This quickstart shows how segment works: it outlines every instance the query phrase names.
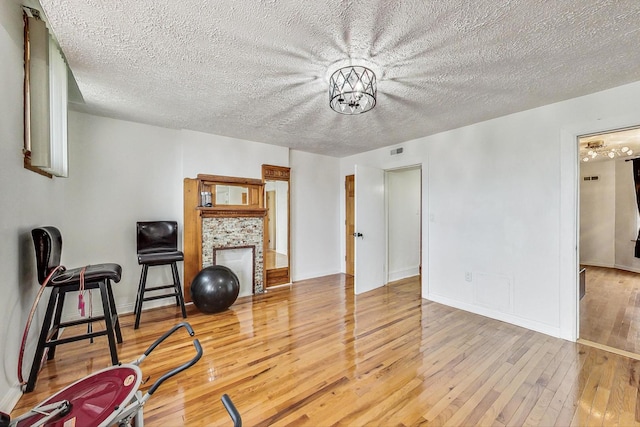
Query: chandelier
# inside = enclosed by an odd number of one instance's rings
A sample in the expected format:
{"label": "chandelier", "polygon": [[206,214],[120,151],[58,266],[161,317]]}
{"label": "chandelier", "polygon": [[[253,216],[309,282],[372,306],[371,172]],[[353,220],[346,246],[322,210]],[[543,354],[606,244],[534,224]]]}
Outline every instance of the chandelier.
{"label": "chandelier", "polygon": [[611,148],[607,148],[603,140],[598,140],[596,141],[588,142],[586,148],[589,151],[581,153],[582,161],[587,162],[599,156],[604,157],[611,159],[622,156],[630,156],[634,153],[629,147],[625,146],[618,148],[617,147]]}
{"label": "chandelier", "polygon": [[376,105],[376,77],[373,71],[368,68],[361,66],[348,66],[337,70],[331,75],[329,83],[329,93],[330,107],[335,111],[341,114],[350,115],[360,114],[370,110]]}

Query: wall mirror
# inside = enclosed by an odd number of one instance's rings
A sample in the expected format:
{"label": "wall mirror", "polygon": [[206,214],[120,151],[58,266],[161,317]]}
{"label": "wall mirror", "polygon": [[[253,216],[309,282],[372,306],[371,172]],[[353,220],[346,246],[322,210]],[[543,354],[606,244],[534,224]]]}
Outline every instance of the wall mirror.
{"label": "wall mirror", "polygon": [[266,212],[264,228],[264,270],[265,274],[264,283],[267,288],[273,286],[290,283],[290,168],[270,165],[262,165],[262,174],[264,185],[264,197]]}
{"label": "wall mirror", "polygon": [[248,205],[248,188],[245,186],[219,185],[215,185],[215,205]]}

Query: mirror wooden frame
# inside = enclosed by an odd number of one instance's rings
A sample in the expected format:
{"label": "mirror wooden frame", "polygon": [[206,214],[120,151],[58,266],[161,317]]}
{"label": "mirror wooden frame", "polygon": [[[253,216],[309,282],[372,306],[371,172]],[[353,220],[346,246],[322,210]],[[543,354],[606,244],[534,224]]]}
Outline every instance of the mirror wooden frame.
{"label": "mirror wooden frame", "polygon": [[[291,283],[291,221],[290,198],[291,187],[290,178],[290,168],[286,167],[262,164],[262,180],[265,185],[267,181],[285,181],[288,183],[287,200],[287,267],[274,268],[268,269],[266,260],[268,243],[266,237],[268,230],[267,218],[265,215],[264,234],[265,232],[263,255],[264,253],[264,282],[265,288]],[[266,195],[264,195],[265,205],[266,208]]]}

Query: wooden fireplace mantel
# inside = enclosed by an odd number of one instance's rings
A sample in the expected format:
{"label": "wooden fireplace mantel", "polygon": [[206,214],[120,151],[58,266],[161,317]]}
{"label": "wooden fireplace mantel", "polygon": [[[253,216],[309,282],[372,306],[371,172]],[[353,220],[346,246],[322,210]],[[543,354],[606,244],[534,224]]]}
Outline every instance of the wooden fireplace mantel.
{"label": "wooden fireplace mantel", "polygon": [[197,211],[199,211],[200,218],[215,217],[264,217],[266,214],[266,208],[239,209],[235,208],[207,207],[196,207]]}
{"label": "wooden fireplace mantel", "polygon": [[[185,178],[183,187],[184,211],[183,249],[184,255],[184,291],[185,301],[191,301],[190,287],[193,279],[202,268],[203,259],[202,254],[202,220],[206,218],[220,218],[265,217],[267,212],[264,202],[264,184],[261,179],[243,178],[200,174],[195,178]],[[242,204],[217,204],[216,192],[226,187],[239,187],[244,190]],[[212,206],[202,206],[201,195],[204,191],[211,194]]]}

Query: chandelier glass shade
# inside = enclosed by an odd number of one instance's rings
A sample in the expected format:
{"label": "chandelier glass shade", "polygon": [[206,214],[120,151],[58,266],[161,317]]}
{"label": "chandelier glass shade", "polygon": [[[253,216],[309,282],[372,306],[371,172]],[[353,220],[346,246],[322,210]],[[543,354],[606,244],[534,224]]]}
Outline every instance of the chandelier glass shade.
{"label": "chandelier glass shade", "polygon": [[630,156],[634,153],[629,147],[625,146],[618,148],[619,147],[608,148],[604,141],[601,140],[597,141],[588,142],[586,148],[587,151],[581,153],[582,161],[587,162],[595,159],[599,157],[601,158],[605,157],[611,159],[618,157],[625,156]]}
{"label": "chandelier glass shade", "polygon": [[337,70],[330,77],[329,93],[330,107],[335,111],[341,114],[350,115],[357,115],[369,111],[375,106],[377,93],[376,82],[376,77],[373,71],[368,68],[361,66],[348,66]]}

